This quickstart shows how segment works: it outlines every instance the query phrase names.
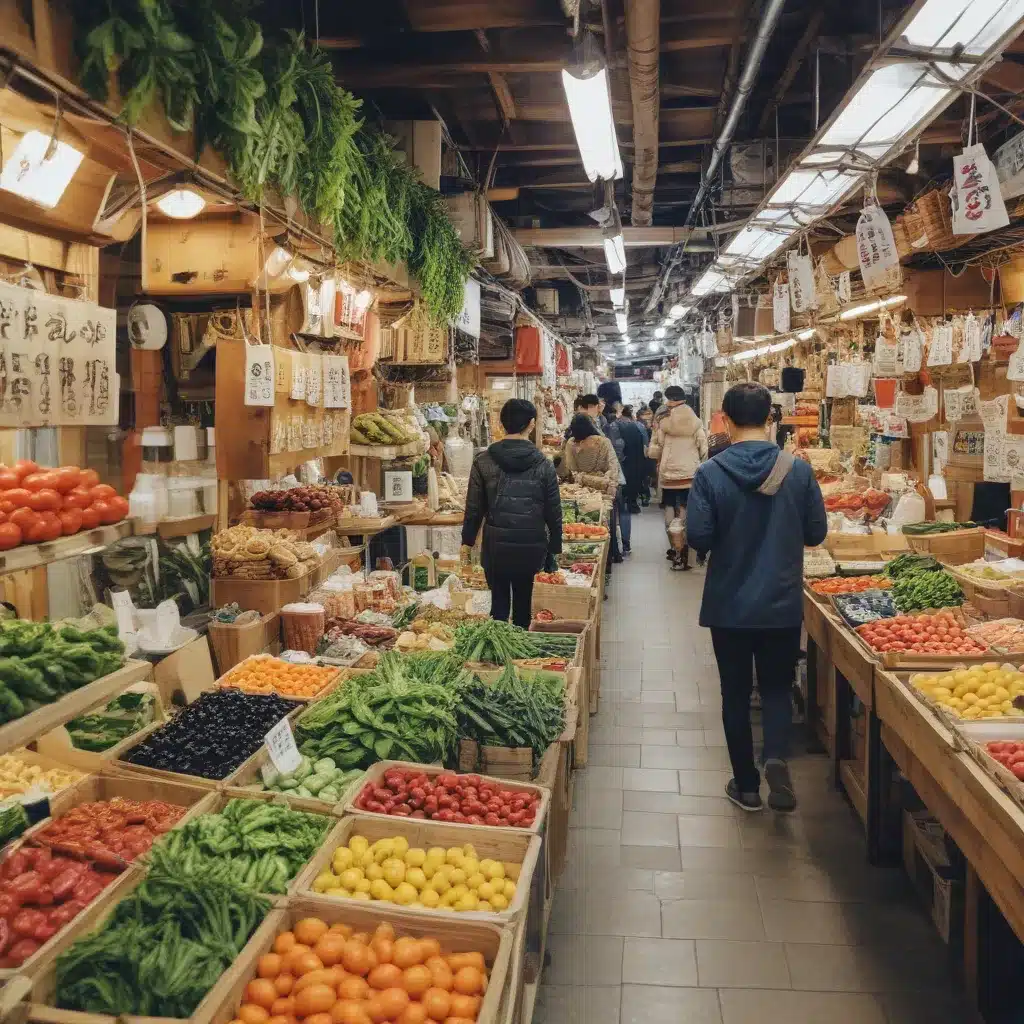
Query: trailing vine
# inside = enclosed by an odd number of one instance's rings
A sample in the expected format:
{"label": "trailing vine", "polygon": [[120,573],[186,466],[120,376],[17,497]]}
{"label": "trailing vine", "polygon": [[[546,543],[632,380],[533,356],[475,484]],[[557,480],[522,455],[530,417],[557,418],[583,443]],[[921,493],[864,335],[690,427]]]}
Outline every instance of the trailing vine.
{"label": "trailing vine", "polygon": [[461,311],[464,283],[475,261],[460,243],[441,194],[425,185],[384,133],[368,128],[360,118],[360,102],[336,84],[330,57],[293,32],[269,43],[251,15],[259,0],[74,0],[82,85],[97,100],[108,101],[112,74],[122,101],[121,119],[132,125],[153,103],[159,103],[173,129],[194,132],[199,152],[207,143],[223,155],[242,193],[258,201],[268,186],[295,197],[306,214],[331,227],[340,260],[405,261],[420,283],[424,302],[435,321],[445,321]]}

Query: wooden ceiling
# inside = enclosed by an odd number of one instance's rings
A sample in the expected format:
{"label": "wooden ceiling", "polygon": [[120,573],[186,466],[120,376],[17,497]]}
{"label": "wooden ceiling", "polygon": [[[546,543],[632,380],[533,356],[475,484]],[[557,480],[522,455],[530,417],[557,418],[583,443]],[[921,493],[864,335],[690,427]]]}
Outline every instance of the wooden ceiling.
{"label": "wooden ceiling", "polygon": [[[627,55],[626,6],[651,2],[660,12],[658,53],[658,163],[651,224],[648,244],[628,248],[627,284],[634,311],[640,309],[700,185],[702,166],[725,119],[762,5],[761,0],[610,0],[354,0],[329,6],[303,0],[289,13],[334,56],[339,82],[364,99],[367,112],[385,118],[441,118],[479,186],[489,187],[494,211],[525,236],[536,284],[555,283],[573,322],[563,317],[562,329],[583,336],[612,329],[602,249],[571,244],[564,230],[547,246],[544,229],[584,229],[593,236],[594,221],[587,214],[602,203],[583,171],[559,74],[573,60],[574,32],[590,31],[603,47],[611,70],[613,107],[625,171],[614,192],[623,224],[629,225],[633,209],[633,105]],[[905,0],[788,0],[774,33],[736,135],[736,144],[763,140],[766,165],[797,151],[815,131],[815,92],[820,122],[830,115],[889,26],[911,3]],[[724,182],[704,216],[716,223],[742,220],[761,199],[761,183],[732,187],[727,164]],[[937,157],[962,139],[962,119],[957,109],[925,134]],[[674,285],[682,289],[710,258],[713,238],[705,232],[681,263]],[[882,182],[882,201],[906,201],[922,184],[895,173]],[[1024,70],[1011,56],[995,89],[1004,96],[1019,96]]]}

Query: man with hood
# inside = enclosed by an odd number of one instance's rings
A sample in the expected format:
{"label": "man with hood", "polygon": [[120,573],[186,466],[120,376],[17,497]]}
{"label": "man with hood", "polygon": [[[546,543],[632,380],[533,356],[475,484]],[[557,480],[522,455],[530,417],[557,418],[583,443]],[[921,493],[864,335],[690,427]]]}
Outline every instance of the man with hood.
{"label": "man with hood", "polygon": [[804,547],[823,543],[828,529],[822,496],[810,465],[768,441],[772,400],[766,387],[751,382],[734,385],[725,395],[722,407],[732,444],[698,469],[689,495],[687,531],[689,543],[699,552],[710,552],[699,622],[710,629],[720,676],[723,721],[733,774],[726,788],[727,798],[746,811],[761,810],[760,775],[754,759],[750,712],[754,667],[762,703],[763,742],[762,761],[769,790],[768,804],[775,811],[793,811],[797,805],[787,764],[792,718],[791,686],[800,649],[803,606],[802,592]]}
{"label": "man with hood", "polygon": [[532,402],[511,398],[503,406],[499,417],[507,435],[475,458],[469,480],[462,536],[462,558],[466,562],[482,525],[484,529],[482,548],[482,563],[491,592],[491,617],[506,622],[511,614],[513,623],[527,629],[530,624],[534,574],[543,569],[550,558],[561,552],[562,524],[561,505],[555,467],[529,439],[538,413]]}
{"label": "man with hood", "polygon": [[[658,474],[662,492],[661,506],[663,510],[667,534],[673,520],[685,517],[691,483],[697,470],[707,456],[707,438],[700,420],[686,403],[684,390],[676,384],[667,388],[665,394],[666,403],[656,413],[654,421],[654,439],[648,449],[649,456],[658,460]],[[667,554],[674,570],[689,570],[688,549],[685,541],[680,552],[674,549],[669,533],[670,545]]]}

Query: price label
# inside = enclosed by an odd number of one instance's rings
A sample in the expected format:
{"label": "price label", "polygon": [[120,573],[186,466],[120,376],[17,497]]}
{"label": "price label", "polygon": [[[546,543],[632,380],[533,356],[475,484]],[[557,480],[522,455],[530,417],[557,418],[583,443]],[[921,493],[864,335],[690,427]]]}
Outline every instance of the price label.
{"label": "price label", "polygon": [[322,376],[321,357],[313,354],[307,356],[305,401],[308,406],[319,407],[322,401]]}
{"label": "price label", "polygon": [[292,363],[290,389],[290,398],[293,400],[304,401],[306,394],[306,368],[304,354],[298,353],[293,356]]}
{"label": "price label", "polygon": [[274,393],[274,364],[273,347],[269,345],[246,345],[246,360],[244,405],[271,407],[275,404]]}
{"label": "price label", "polygon": [[283,718],[266,734],[265,740],[270,758],[275,768],[282,773],[288,773],[294,771],[299,765],[301,761],[301,756],[296,746],[290,723],[287,718]]}

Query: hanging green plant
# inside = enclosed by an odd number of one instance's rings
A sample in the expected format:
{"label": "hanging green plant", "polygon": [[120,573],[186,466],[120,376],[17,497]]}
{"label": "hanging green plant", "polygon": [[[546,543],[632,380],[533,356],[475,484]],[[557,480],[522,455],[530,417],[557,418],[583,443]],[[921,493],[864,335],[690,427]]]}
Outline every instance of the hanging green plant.
{"label": "hanging green plant", "polygon": [[410,222],[414,244],[407,263],[419,281],[423,298],[435,321],[446,321],[459,316],[464,300],[464,283],[477,260],[462,244],[449,217],[443,195],[419,182],[415,195]]}

